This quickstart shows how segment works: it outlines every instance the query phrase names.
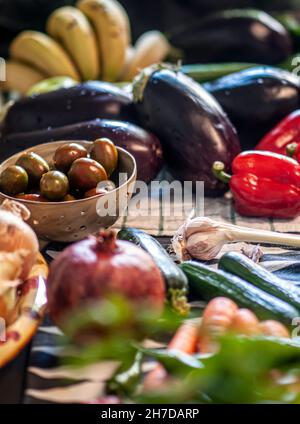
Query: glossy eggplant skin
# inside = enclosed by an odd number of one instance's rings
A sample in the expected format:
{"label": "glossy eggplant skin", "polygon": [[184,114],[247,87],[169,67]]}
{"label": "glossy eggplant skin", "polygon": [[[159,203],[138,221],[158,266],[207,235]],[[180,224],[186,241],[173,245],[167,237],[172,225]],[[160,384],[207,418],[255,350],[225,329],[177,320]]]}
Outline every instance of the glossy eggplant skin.
{"label": "glossy eggplant skin", "polygon": [[227,170],[229,169],[233,159],[240,151],[239,141],[235,129],[220,106],[211,95],[202,88],[199,84],[180,72],[165,69],[154,71],[150,76],[145,85],[139,85],[139,80],[134,86],[134,98],[138,115],[142,125],[154,132],[159,138],[163,146],[165,160],[173,176],[182,181],[205,181],[205,195],[217,195],[223,187],[213,175],[211,170],[213,162],[217,160],[224,162]]}
{"label": "glossy eggplant skin", "polygon": [[293,111],[299,108],[300,100],[300,79],[295,75],[277,68],[267,67],[256,67],[235,73],[203,85],[217,100],[226,112],[238,131],[243,148],[253,148],[264,134],[270,130],[283,118]]}
{"label": "glossy eggplant skin", "polygon": [[98,118],[107,119],[133,121],[133,115],[132,96],[121,89],[109,83],[94,81],[89,81],[69,88],[64,88],[38,95],[23,98],[17,101],[8,111],[3,127],[3,133],[8,134],[16,132],[22,132],[40,130],[48,128],[54,128],[94,119]]}
{"label": "glossy eggplant skin", "polygon": [[135,158],[137,163],[138,179],[142,181],[149,182],[155,178],[161,169],[163,164],[162,148],[160,142],[156,136],[133,124],[118,121],[97,119],[94,120],[52,129],[11,134],[0,139],[0,161],[20,151],[42,143],[61,140],[82,140],[93,141],[98,138],[106,137],[112,140],[116,146],[122,147],[132,154]]}
{"label": "glossy eggplant skin", "polygon": [[272,65],[278,64],[288,58],[292,52],[292,43],[290,35],[284,27],[276,20],[265,12],[256,10],[237,10],[221,11],[206,17],[197,23],[179,31],[170,36],[170,42],[176,47],[182,50],[185,63],[243,62],[258,63]]}

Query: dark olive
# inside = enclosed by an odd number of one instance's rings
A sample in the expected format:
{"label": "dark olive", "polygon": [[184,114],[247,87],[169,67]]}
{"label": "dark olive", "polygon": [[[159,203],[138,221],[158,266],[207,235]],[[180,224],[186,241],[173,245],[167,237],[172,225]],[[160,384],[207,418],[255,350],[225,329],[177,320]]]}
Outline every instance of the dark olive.
{"label": "dark olive", "polygon": [[66,202],[71,201],[73,201],[77,199],[72,195],[69,193],[67,194],[66,194],[62,200]]}
{"label": "dark olive", "polygon": [[92,189],[91,189],[85,192],[84,197],[85,198],[89,198],[95,196],[101,195],[102,196],[108,193],[105,189],[98,189],[97,187]]}
{"label": "dark olive", "polygon": [[118,152],[116,147],[110,139],[106,138],[101,138],[94,141],[93,146],[91,152],[91,158],[95,160],[101,164],[104,168],[109,176],[113,173],[117,166],[118,160]]}
{"label": "dark olive", "polygon": [[27,194],[19,194],[15,196],[18,199],[33,201],[42,202],[47,202],[48,200],[40,194],[36,193],[31,193]]}
{"label": "dark olive", "polygon": [[56,151],[54,155],[54,164],[57,169],[63,172],[67,173],[69,170],[72,164],[75,160],[80,158],[87,157],[88,153],[84,146],[77,143],[68,143],[70,144],[65,144],[59,147]]}
{"label": "dark olive", "polygon": [[49,171],[49,166],[45,159],[33,152],[29,152],[21,155],[17,160],[16,165],[24,168],[28,175],[29,181],[30,184],[35,185],[39,182],[43,174]]}
{"label": "dark olive", "polygon": [[67,176],[61,172],[56,170],[48,172],[42,176],[40,183],[40,188],[41,194],[51,201],[58,201],[64,198],[69,190],[69,182]]}
{"label": "dark olive", "polygon": [[0,188],[2,192],[8,195],[14,195],[25,192],[27,188],[28,184],[28,176],[25,170],[19,166],[13,165],[8,167],[1,173],[0,180]]}
{"label": "dark olive", "polygon": [[105,170],[103,166],[94,160],[87,158],[81,158],[74,161],[68,174],[69,180],[72,187],[81,191],[85,192],[96,187],[98,183],[102,181],[107,180],[107,175]]}

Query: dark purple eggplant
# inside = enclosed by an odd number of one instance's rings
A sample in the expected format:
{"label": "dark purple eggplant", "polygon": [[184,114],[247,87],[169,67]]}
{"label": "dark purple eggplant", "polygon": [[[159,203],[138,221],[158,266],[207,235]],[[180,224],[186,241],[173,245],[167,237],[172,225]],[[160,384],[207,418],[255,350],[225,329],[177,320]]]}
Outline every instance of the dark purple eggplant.
{"label": "dark purple eggplant", "polygon": [[290,35],[284,27],[276,20],[265,12],[252,9],[237,9],[235,10],[221,11],[206,17],[194,24],[177,31],[169,37],[171,44],[183,51],[183,56],[185,63],[234,62],[242,62],[259,63],[272,65],[280,63],[289,57],[292,52],[292,43]]}
{"label": "dark purple eggplant", "polygon": [[138,172],[138,179],[147,182],[147,183],[154,179],[162,167],[163,161],[161,144],[156,136],[133,124],[118,121],[98,119],[94,120],[66,126],[52,129],[35,131],[30,132],[16,133],[3,137],[0,141],[0,161],[20,151],[42,143],[61,140],[82,140],[93,141],[98,138],[106,137],[112,140],[116,145],[125,149],[131,153],[136,159]]}
{"label": "dark purple eggplant", "polygon": [[233,158],[240,152],[239,141],[235,130],[231,123],[216,100],[197,83],[182,73],[166,69],[160,70],[150,70],[142,73],[134,85],[134,98],[138,115],[142,125],[154,132],[162,142],[165,160],[173,176],[183,181],[204,181],[207,195],[216,194],[222,186],[216,180],[211,171],[213,162],[219,160],[225,163],[227,169],[229,169]]}
{"label": "dark purple eggplant", "polygon": [[50,92],[23,98],[16,102],[9,110],[5,119],[3,130],[4,134],[10,134],[16,132],[22,132],[39,130],[49,128],[54,128],[94,119],[98,118],[130,121],[134,121],[132,101],[132,96],[121,89],[109,83],[94,81],[90,81],[68,88],[63,88]]}
{"label": "dark purple eggplant", "polygon": [[238,131],[243,148],[253,148],[261,138],[265,134],[270,130],[283,118],[293,111],[299,108],[300,100],[300,78],[288,72],[280,69],[268,67],[256,67],[235,73],[203,85],[217,100],[226,112]]}

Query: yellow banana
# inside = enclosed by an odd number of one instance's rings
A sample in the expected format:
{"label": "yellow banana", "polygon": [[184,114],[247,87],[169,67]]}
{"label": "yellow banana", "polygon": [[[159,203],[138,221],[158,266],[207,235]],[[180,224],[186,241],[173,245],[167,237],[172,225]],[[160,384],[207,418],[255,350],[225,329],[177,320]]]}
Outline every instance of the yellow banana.
{"label": "yellow banana", "polygon": [[129,64],[125,69],[122,78],[125,81],[131,81],[136,75],[140,70],[153,64],[158,63],[164,60],[168,54],[170,50],[170,46],[167,39],[161,32],[157,31],[148,31],[141,36],[136,42],[135,47],[134,54]]}
{"label": "yellow banana", "polygon": [[23,31],[13,40],[10,46],[10,54],[13,59],[21,61],[28,64],[49,76],[49,77],[56,76],[68,76],[76,80],[80,80],[80,76],[76,68],[68,55],[62,47],[57,42],[47,35],[37,31]]}
{"label": "yellow banana", "polygon": [[6,81],[0,84],[1,89],[9,91],[16,91],[21,94],[25,95],[30,88],[35,84],[46,78],[46,76],[37,70],[27,65],[17,61],[12,60],[6,62]]}
{"label": "yellow banana", "polygon": [[83,80],[93,80],[98,78],[100,73],[100,61],[97,44],[96,36],[92,27],[89,21],[81,11],[71,6],[66,6],[58,9],[51,14],[47,22],[47,33],[62,44],[62,45],[71,57],[79,70]]}
{"label": "yellow banana", "polygon": [[120,75],[124,66],[126,58],[126,50],[130,42],[130,33],[128,16],[122,6],[115,0],[81,0],[77,3],[77,7],[88,17],[92,24],[97,35],[97,39],[101,58],[101,76],[103,80],[110,81],[116,81]]}

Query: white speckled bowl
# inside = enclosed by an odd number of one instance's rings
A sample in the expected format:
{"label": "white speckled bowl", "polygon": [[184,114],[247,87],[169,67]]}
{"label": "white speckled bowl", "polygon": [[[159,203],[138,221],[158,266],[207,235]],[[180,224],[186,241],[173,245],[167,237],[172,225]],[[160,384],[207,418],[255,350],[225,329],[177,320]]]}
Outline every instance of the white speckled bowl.
{"label": "white speckled bowl", "polygon": [[[16,200],[25,205],[31,211],[31,216],[28,222],[35,231],[39,238],[49,240],[65,242],[73,242],[84,238],[88,235],[96,232],[101,228],[107,228],[114,224],[127,205],[131,197],[136,179],[137,170],[134,157],[124,149],[117,147],[119,156],[118,169],[114,174],[117,179],[119,173],[126,174],[127,178],[125,182],[112,191],[103,196],[97,195],[90,198],[77,200],[66,202],[41,202],[19,199]],[[59,146],[73,141],[69,140],[67,141],[57,141],[38,145],[14,155],[5,161],[0,166],[0,173],[7,167],[15,164],[18,158],[22,153],[29,152],[35,152],[47,160],[51,164],[54,153]],[[97,212],[97,203],[101,196],[101,202],[112,201],[116,200],[118,206],[120,201],[121,207],[117,206],[116,211],[111,215],[101,216]],[[75,142],[81,144],[89,150],[93,143],[86,141],[80,141],[76,140]],[[0,192],[0,204],[6,199],[15,199]]]}

